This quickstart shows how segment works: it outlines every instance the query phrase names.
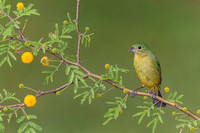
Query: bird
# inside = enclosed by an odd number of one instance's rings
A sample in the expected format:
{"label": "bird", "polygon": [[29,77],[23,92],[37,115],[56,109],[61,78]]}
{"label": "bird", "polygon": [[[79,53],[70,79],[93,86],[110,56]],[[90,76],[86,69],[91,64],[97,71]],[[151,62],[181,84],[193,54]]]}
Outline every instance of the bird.
{"label": "bird", "polygon": [[130,47],[129,52],[131,52],[134,54],[133,63],[134,68],[137,76],[140,81],[142,84],[142,86],[136,89],[133,89],[132,94],[133,98],[134,97],[138,90],[143,88],[146,86],[153,92],[152,96],[153,100],[153,103],[155,107],[165,107],[166,105],[166,104],[161,102],[156,99],[156,95],[157,96],[163,97],[162,96],[160,89],[162,79],[161,74],[161,67],[159,61],[147,45],[143,43],[136,43],[138,44],[133,44],[131,48]]}

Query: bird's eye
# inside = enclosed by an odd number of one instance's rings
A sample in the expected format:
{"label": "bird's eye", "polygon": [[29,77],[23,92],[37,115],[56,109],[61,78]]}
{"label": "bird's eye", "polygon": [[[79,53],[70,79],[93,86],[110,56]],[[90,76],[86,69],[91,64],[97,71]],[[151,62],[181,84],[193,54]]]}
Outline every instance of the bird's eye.
{"label": "bird's eye", "polygon": [[138,45],[138,49],[141,49],[143,47],[139,46]]}

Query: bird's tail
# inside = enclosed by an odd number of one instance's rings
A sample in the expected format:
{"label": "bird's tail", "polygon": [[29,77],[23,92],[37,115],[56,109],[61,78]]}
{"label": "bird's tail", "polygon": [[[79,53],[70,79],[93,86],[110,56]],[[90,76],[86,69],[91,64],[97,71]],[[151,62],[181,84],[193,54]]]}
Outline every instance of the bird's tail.
{"label": "bird's tail", "polygon": [[[153,98],[153,103],[155,107],[166,107],[166,104],[159,101],[160,100],[154,99]],[[158,96],[162,97],[162,95],[160,89],[158,91]]]}

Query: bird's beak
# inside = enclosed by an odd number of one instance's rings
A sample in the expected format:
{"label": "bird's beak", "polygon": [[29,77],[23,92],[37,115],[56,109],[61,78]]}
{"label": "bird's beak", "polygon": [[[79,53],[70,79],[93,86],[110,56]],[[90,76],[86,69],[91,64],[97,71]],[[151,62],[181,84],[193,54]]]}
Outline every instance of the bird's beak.
{"label": "bird's beak", "polygon": [[127,51],[131,52],[135,52],[135,48],[132,47]]}

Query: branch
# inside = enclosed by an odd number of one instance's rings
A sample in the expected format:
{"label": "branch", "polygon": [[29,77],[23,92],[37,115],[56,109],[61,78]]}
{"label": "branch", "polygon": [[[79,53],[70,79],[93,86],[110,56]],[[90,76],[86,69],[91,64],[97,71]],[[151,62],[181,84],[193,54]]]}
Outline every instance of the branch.
{"label": "branch", "polygon": [[[14,37],[8,36],[6,37],[11,40],[15,40],[23,42],[26,42],[22,39],[19,39]],[[0,34],[0,36],[3,36],[3,34]]]}
{"label": "branch", "polygon": [[[79,12],[79,4],[80,0],[77,0],[77,8],[76,21],[78,33],[78,40],[77,57],[77,62],[74,62],[70,61],[63,57],[57,54],[52,53],[51,51],[47,50],[47,52],[53,55],[63,61],[63,62],[68,64],[77,66],[81,69],[86,72],[86,76],[85,76],[81,78],[86,78],[89,76],[98,79],[104,78],[102,76],[92,73],[87,69],[80,64],[80,42],[82,37],[79,30],[78,20]],[[195,114],[192,112],[188,110],[187,111],[183,111],[183,107],[180,105],[173,102],[167,100],[158,96],[156,96],[156,99],[173,107],[179,110],[196,120],[200,120],[200,117]],[[38,92],[38,94],[34,97],[38,98],[43,95],[49,94],[52,93],[56,93],[56,92],[61,90],[73,84],[73,81],[72,83],[68,83],[64,85],[53,90],[46,91],[42,92]],[[117,88],[123,91],[126,88],[122,86],[117,85],[119,84],[110,80],[102,80],[107,83],[110,84],[116,88]],[[24,36],[20,29],[17,29],[23,40],[12,37],[7,37],[10,39],[21,41],[27,41]],[[151,97],[152,95],[152,94],[144,92],[137,92],[136,95],[145,96]],[[22,104],[8,105],[11,107],[24,107],[25,105],[24,103],[20,103]],[[15,21],[13,20],[3,9],[4,15],[7,15],[9,19],[13,22]],[[132,90],[130,89],[128,89],[130,95],[132,94]],[[0,106],[0,109],[4,108],[4,106]],[[181,131],[182,133],[182,130]]]}
{"label": "branch", "polygon": [[77,0],[77,6],[76,17],[76,21],[78,36],[78,40],[77,53],[76,58],[77,56],[77,63],[80,64],[80,44],[82,37],[81,33],[80,32],[78,18],[79,20],[79,6],[80,0]]}
{"label": "branch", "polygon": [[[82,78],[87,78],[88,76],[98,79],[104,78],[103,77],[90,72],[90,71],[81,65],[81,64],[73,62],[70,61],[57,54],[55,54],[50,51],[48,51],[49,53],[62,60],[63,60],[63,62],[68,64],[77,66],[81,69],[86,72],[87,75],[84,77]],[[196,120],[200,120],[200,117],[195,114],[189,110],[185,111],[183,111],[183,109],[184,107],[178,104],[167,100],[158,96],[156,96],[157,97],[155,98],[163,103],[165,103],[179,110]],[[41,97],[39,96],[45,95],[51,93],[55,93],[60,90],[64,89],[64,88],[69,86],[73,84],[73,83],[70,84],[68,83],[56,89],[48,91],[43,92],[39,92],[37,96],[36,94],[36,98]],[[108,83],[109,84],[113,85],[114,87],[119,89],[123,91],[127,87],[119,86],[118,83],[114,82],[111,80],[103,80],[103,81]],[[144,92],[137,92],[136,95],[143,96],[153,97],[152,96],[152,94]],[[10,107],[19,107],[24,106],[23,102],[22,104],[10,105]],[[128,89],[130,95],[132,94],[132,90],[130,89]],[[5,106],[0,106],[0,109],[4,107]]]}

